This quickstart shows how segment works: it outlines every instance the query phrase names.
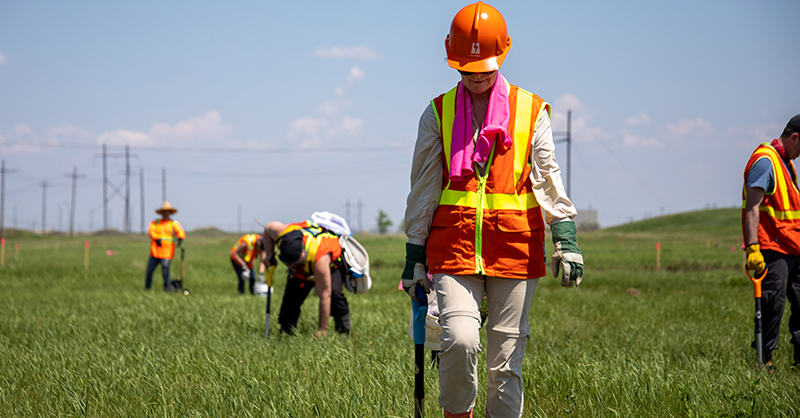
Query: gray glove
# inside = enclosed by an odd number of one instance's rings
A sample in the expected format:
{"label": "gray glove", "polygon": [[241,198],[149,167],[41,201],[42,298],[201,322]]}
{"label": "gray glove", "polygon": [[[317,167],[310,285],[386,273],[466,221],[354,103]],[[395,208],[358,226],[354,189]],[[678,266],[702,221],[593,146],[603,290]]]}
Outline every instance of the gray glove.
{"label": "gray glove", "polygon": [[251,277],[251,270],[248,268],[246,268],[242,271],[241,276],[241,280],[244,281],[249,281]]}
{"label": "gray glove", "polygon": [[582,255],[577,244],[577,234],[574,222],[570,221],[563,221],[551,225],[552,236],[555,248],[552,259],[552,272],[554,277],[558,277],[559,269],[563,270],[561,285],[565,287],[569,287],[578,286],[582,280],[583,268],[584,268]]}

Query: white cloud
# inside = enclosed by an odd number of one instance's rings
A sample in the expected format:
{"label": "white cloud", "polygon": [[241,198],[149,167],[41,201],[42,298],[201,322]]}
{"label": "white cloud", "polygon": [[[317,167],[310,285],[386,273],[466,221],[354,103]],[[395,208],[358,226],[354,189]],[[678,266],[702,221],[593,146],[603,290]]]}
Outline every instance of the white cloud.
{"label": "white cloud", "polygon": [[134,131],[123,129],[102,133],[98,137],[98,143],[105,143],[113,145],[137,145],[141,146],[164,145],[208,143],[214,143],[227,138],[234,130],[232,126],[222,124],[220,111],[212,110],[202,115],[181,121],[174,125],[166,123],[155,123],[148,132]]}
{"label": "white cloud", "polygon": [[603,129],[591,123],[593,115],[577,97],[571,94],[566,94],[556,99],[552,104],[551,117],[552,130],[557,134],[566,132],[567,128],[567,111],[571,111],[571,117],[570,124],[571,136],[577,140],[584,142],[588,142],[611,137]]}
{"label": "white cloud", "polygon": [[627,126],[631,126],[644,125],[649,124],[651,120],[650,116],[645,113],[643,113],[638,116],[631,117],[627,118],[623,121],[623,125]]}
{"label": "white cloud", "polygon": [[663,143],[658,140],[654,138],[649,138],[643,137],[630,133],[623,129],[623,142],[625,146],[630,147],[650,147],[659,148],[663,147]]}
{"label": "white cloud", "polygon": [[364,123],[363,119],[359,118],[352,118],[348,116],[345,116],[340,125],[339,130],[348,135],[352,136],[356,136],[361,134]]}
{"label": "white cloud", "polygon": [[696,137],[704,137],[712,135],[714,131],[710,123],[700,118],[694,119],[684,119],[680,120],[676,123],[666,125],[666,132],[672,136],[677,138]]}
{"label": "white cloud", "polygon": [[91,138],[91,132],[84,128],[73,125],[59,125],[59,126],[49,129],[46,135],[46,141],[51,144],[57,144],[63,140],[68,142],[72,141],[77,142]]}
{"label": "white cloud", "polygon": [[37,153],[41,151],[41,146],[36,144],[39,140],[29,125],[23,123],[17,125],[9,132],[7,136],[0,136],[0,143],[3,143],[7,141],[12,143],[3,151],[10,154],[19,153]]}
{"label": "white cloud", "polygon": [[5,54],[0,53],[0,66],[2,66],[7,62],[7,58]]}
{"label": "white cloud", "polygon": [[375,59],[379,58],[379,55],[366,46],[357,46],[355,47],[339,47],[323,48],[319,47],[313,50],[313,55],[320,58],[331,58],[338,59],[342,58],[359,59]]}
{"label": "white cloud", "polygon": [[132,131],[123,129],[119,129],[114,131],[105,132],[99,135],[97,141],[99,144],[103,144],[120,146],[124,145],[137,146],[152,146],[157,143],[145,133],[138,131]]}
{"label": "white cloud", "polygon": [[348,85],[352,86],[354,82],[363,79],[365,76],[365,71],[357,66],[353,66],[350,71],[350,73],[347,79]]}

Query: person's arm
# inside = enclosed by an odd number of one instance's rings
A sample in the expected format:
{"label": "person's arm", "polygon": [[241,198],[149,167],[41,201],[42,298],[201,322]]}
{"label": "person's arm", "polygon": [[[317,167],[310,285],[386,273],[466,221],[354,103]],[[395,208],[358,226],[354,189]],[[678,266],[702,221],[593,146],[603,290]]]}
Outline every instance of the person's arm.
{"label": "person's arm", "polygon": [[246,242],[242,242],[235,250],[231,252],[231,258],[233,258],[236,263],[244,269],[248,268],[243,256],[247,248]]}
{"label": "person's arm", "polygon": [[759,187],[746,187],[745,214],[744,230],[745,242],[745,246],[748,246],[752,244],[758,244],[758,231],[760,215],[759,214],[759,206],[763,201],[765,194],[765,190]]}
{"label": "person's arm", "polygon": [[410,191],[407,198],[407,205],[405,213],[405,231],[409,243],[424,246],[428,238],[431,222],[438,205],[442,189],[442,175],[443,171],[442,150],[438,124],[432,105],[429,104],[420,118],[412,163],[410,178]]}
{"label": "person's arm", "polygon": [[555,157],[555,147],[553,139],[550,118],[546,110],[542,109],[539,115],[533,137],[530,157],[531,169],[530,177],[535,197],[545,213],[545,219],[548,225],[574,218],[577,213],[565,190],[561,176],[561,170]]}
{"label": "person's arm", "polygon": [[313,267],[315,279],[315,286],[316,292],[319,298],[319,316],[318,331],[316,335],[320,336],[327,333],[329,318],[330,318],[331,298],[332,292],[331,287],[331,273],[330,268],[331,258],[331,254],[326,254],[314,263]]}
{"label": "person's arm", "polygon": [[274,221],[268,223],[265,227],[263,237],[262,235],[263,245],[261,254],[262,264],[264,260],[270,261],[275,253],[275,246],[279,236],[285,230],[287,226],[280,222]]}

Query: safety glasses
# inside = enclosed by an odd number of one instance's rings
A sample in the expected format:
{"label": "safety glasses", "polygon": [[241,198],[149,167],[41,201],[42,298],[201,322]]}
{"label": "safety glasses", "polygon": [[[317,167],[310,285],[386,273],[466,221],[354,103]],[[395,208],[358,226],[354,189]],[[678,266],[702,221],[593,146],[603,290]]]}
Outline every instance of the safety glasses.
{"label": "safety glasses", "polygon": [[469,72],[460,70],[456,70],[462,75],[465,76],[469,76],[477,74],[484,75],[490,75],[496,72],[496,69],[495,71],[481,72]]}

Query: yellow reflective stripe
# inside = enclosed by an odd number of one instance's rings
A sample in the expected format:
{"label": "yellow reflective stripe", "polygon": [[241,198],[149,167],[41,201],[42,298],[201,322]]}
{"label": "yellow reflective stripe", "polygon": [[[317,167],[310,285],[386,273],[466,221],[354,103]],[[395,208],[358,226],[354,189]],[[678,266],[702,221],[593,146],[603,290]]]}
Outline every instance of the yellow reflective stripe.
{"label": "yellow reflective stripe", "polygon": [[[510,210],[522,210],[534,208],[540,206],[533,193],[528,193],[523,195],[509,194],[488,194],[484,195],[485,204],[483,209]],[[479,196],[478,192],[458,191],[446,189],[442,193],[439,204],[442,205],[450,205],[474,208],[478,209]]]}
{"label": "yellow reflective stripe", "polygon": [[765,206],[760,206],[759,209],[760,211],[765,212],[770,216],[776,219],[781,220],[796,220],[800,219],[800,211],[778,211],[771,207]]}
{"label": "yellow reflective stripe", "polygon": [[514,167],[514,184],[517,184],[527,163],[528,155],[525,151],[528,149],[527,145],[530,140],[530,124],[533,98],[531,94],[521,89],[518,89],[516,105],[516,113],[514,123],[514,134],[513,132],[515,146]]}
{"label": "yellow reflective stripe", "polygon": [[773,174],[775,181],[775,190],[782,190],[783,200],[783,207],[788,208],[789,207],[789,202],[788,189],[786,185],[786,181],[782,170],[778,171],[782,165],[780,158],[776,150],[771,146],[770,146],[757,153],[767,156],[770,160],[772,164]]}
{"label": "yellow reflective stripe", "polygon": [[306,252],[306,256],[307,270],[312,276],[314,273],[313,267],[318,249],[319,247],[319,237],[315,237],[311,235],[307,235],[307,241],[305,246]]}
{"label": "yellow reflective stripe", "polygon": [[456,86],[444,95],[442,103],[441,127],[442,131],[440,133],[443,139],[443,150],[446,162],[445,166],[448,173],[450,172],[451,156],[452,133],[455,114],[455,104],[457,92],[457,86]]}

